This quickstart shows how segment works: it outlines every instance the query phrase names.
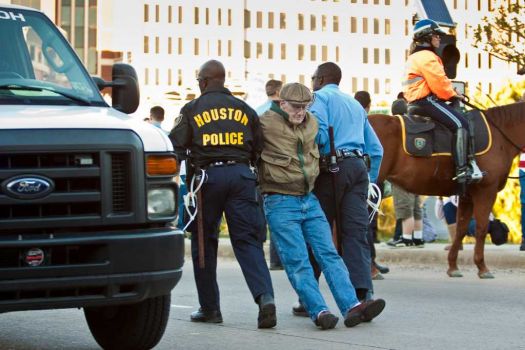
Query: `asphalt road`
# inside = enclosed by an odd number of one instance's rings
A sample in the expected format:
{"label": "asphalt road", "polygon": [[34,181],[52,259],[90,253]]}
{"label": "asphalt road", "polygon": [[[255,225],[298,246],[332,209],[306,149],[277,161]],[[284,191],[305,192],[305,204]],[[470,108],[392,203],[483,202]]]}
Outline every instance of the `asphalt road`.
{"label": "asphalt road", "polygon": [[[172,294],[172,310],[166,333],[156,349],[211,349],[215,350],[258,349],[415,349],[525,349],[524,333],[525,291],[525,269],[497,270],[495,280],[479,280],[473,268],[462,268],[465,278],[453,279],[446,276],[443,268],[434,266],[417,268],[391,264],[392,271],[385,276],[385,280],[375,282],[376,296],[383,298],[388,302],[384,312],[370,324],[363,324],[351,329],[346,328],[341,319],[335,330],[319,331],[309,319],[291,315],[291,306],[296,298],[283,271],[272,271],[278,311],[278,326],[273,330],[258,330],[256,326],[257,308],[253,302],[236,262],[228,259],[221,259],[219,266],[219,282],[222,294],[222,310],[224,323],[220,325],[197,324],[189,321],[189,313],[198,307],[190,261],[185,267],[183,278]],[[34,350],[39,349],[99,349],[89,332],[81,310],[50,310],[0,314],[0,349]],[[320,283],[323,293],[333,311],[337,310],[324,280]]]}

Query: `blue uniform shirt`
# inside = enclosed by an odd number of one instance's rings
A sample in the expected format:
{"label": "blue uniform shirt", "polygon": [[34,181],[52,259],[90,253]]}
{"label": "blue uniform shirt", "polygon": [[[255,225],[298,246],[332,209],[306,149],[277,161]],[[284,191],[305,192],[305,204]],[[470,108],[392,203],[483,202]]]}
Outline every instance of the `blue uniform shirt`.
{"label": "blue uniform shirt", "polygon": [[317,118],[319,123],[319,128],[317,139],[321,154],[326,155],[330,155],[330,147],[328,127],[333,125],[335,149],[341,149],[358,150],[369,155],[371,159],[370,181],[375,182],[379,173],[379,169],[383,154],[383,148],[375,132],[368,121],[367,114],[358,101],[349,95],[342,92],[336,84],[329,84],[314,92],[315,99],[309,109]]}
{"label": "blue uniform shirt", "polygon": [[265,112],[270,109],[273,101],[270,99],[268,99],[265,103],[257,107],[255,110],[258,116],[260,116]]}

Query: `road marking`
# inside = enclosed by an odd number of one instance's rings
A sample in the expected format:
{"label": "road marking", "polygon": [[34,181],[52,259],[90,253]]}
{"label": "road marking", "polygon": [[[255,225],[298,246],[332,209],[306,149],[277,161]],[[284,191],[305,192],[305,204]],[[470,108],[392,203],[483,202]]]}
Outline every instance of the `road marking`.
{"label": "road marking", "polygon": [[189,309],[194,307],[192,306],[180,305],[172,304],[171,303],[171,307],[174,308],[178,308]]}

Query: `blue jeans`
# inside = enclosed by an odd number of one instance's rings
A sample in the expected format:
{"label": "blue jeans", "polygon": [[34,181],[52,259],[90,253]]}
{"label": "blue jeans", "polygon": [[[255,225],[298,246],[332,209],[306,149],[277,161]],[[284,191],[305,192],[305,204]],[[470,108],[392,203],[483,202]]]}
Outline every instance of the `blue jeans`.
{"label": "blue jeans", "polygon": [[311,247],[316,260],[320,267],[342,315],[346,316],[347,312],[358,303],[355,291],[349,277],[349,273],[342,259],[338,254],[332,242],[330,227],[317,198],[312,193],[303,196],[283,195],[279,194],[265,195],[264,200],[265,212],[274,242],[290,282],[310,315],[311,319],[315,321],[320,311],[329,310],[321,293],[308,257],[307,244]]}

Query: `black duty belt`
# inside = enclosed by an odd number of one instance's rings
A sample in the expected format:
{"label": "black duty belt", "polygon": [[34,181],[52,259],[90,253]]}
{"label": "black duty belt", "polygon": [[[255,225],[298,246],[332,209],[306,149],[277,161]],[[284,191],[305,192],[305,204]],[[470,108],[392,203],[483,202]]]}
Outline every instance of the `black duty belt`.
{"label": "black duty belt", "polygon": [[243,164],[248,165],[249,163],[248,161],[230,160],[223,160],[221,161],[215,161],[211,162],[204,166],[203,167],[203,168],[212,167],[219,167],[235,165],[239,164]]}
{"label": "black duty belt", "polygon": [[[340,162],[347,158],[356,158],[365,159],[365,155],[359,150],[340,149],[336,149],[336,159],[338,164]],[[324,172],[328,171],[331,156],[329,155],[322,155],[319,161],[320,169],[323,173]]]}

